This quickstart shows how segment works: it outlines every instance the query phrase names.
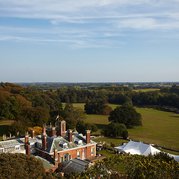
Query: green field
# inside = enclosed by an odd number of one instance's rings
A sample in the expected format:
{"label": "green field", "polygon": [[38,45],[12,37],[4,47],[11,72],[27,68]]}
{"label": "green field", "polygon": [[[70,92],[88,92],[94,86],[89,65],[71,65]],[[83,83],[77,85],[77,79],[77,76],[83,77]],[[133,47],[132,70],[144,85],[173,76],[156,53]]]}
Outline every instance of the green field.
{"label": "green field", "polygon": [[[177,114],[170,112],[166,112],[153,109],[149,108],[136,108],[139,113],[141,113],[143,120],[142,119],[143,124],[144,125],[140,127],[136,127],[128,130],[129,132],[129,137],[132,139],[139,140],[144,142],[156,144],[169,148],[179,150],[179,114]],[[86,115],[85,123],[91,123],[96,124],[99,129],[95,134],[100,134],[100,131],[109,123],[108,118],[108,116],[102,115]],[[12,124],[14,122],[10,120],[1,120],[0,123],[0,136],[1,136],[6,133],[8,126]],[[109,143],[113,143],[117,145],[121,143],[121,139],[102,138],[101,139],[97,139],[97,141],[105,141]],[[84,109],[84,103],[75,103],[74,106],[79,108]],[[111,104],[110,106],[114,109],[117,105]],[[0,137],[1,141],[2,137]]]}
{"label": "green field", "polygon": [[146,88],[142,89],[135,89],[132,91],[139,92],[148,92],[159,91],[161,89],[153,88]]}
{"label": "green field", "polygon": [[119,143],[121,146],[122,143],[129,142],[127,140],[114,138],[104,137],[95,137],[97,138],[93,139],[95,142],[99,142],[103,143],[105,140],[105,143],[110,144],[108,145],[114,144],[115,146],[119,146]]}
{"label": "green field", "polygon": [[[132,139],[139,140],[144,142],[156,144],[167,147],[168,148],[179,150],[179,114],[177,114],[170,112],[166,112],[153,109],[149,108],[136,108],[139,113],[141,113],[143,120],[142,119],[143,124],[144,125],[140,127],[136,127],[132,129],[129,129],[129,137]],[[108,121],[108,116],[100,115],[87,115],[87,119],[85,121],[88,123],[92,123],[96,124],[101,130],[106,124],[110,123]],[[74,107],[79,107],[83,109],[84,109],[84,104],[82,103],[76,104],[75,102]],[[114,109],[117,105],[112,105],[110,106]]]}

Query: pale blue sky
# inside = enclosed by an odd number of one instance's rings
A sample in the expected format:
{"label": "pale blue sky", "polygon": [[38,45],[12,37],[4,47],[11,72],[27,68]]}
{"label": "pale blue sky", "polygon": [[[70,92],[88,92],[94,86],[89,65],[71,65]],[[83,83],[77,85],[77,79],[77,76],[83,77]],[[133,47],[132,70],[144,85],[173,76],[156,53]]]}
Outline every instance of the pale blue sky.
{"label": "pale blue sky", "polygon": [[76,0],[0,0],[0,81],[19,82],[45,82],[49,81],[56,82],[127,82],[160,81],[179,81],[179,0]]}

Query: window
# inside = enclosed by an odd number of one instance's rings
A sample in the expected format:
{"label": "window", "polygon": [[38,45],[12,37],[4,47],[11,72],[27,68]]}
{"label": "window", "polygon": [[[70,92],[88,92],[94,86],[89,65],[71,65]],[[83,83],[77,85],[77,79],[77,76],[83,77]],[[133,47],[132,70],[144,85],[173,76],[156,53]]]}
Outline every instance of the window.
{"label": "window", "polygon": [[65,162],[70,160],[70,155],[68,153],[64,155],[64,160]]}
{"label": "window", "polygon": [[59,143],[59,146],[65,149],[66,148],[68,148],[68,144],[66,143]]}
{"label": "window", "polygon": [[67,143],[64,143],[63,146],[63,148],[68,148],[68,147]]}
{"label": "window", "polygon": [[91,148],[91,155],[94,155],[95,153],[95,148],[93,148],[95,147]]}
{"label": "window", "polygon": [[4,152],[4,148],[0,148],[0,153],[3,153]]}
{"label": "window", "polygon": [[80,151],[77,151],[77,158],[80,158]]}
{"label": "window", "polygon": [[15,150],[20,150],[20,146],[15,146]]}
{"label": "window", "polygon": [[75,143],[78,145],[82,145],[83,144],[82,140],[75,140]]}

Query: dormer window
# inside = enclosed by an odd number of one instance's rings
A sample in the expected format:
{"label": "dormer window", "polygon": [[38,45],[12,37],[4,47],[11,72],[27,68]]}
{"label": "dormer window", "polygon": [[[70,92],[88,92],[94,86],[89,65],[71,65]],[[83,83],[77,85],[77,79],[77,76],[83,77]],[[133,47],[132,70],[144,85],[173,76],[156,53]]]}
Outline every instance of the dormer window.
{"label": "dormer window", "polygon": [[20,150],[20,146],[18,145],[19,146],[15,146],[16,151],[17,150]]}
{"label": "dormer window", "polygon": [[61,143],[58,145],[64,149],[68,148],[68,144],[66,143]]}
{"label": "dormer window", "polygon": [[64,143],[63,146],[63,148],[68,148],[68,147],[67,143]]}
{"label": "dormer window", "polygon": [[4,148],[0,148],[0,153],[3,153],[4,152]]}
{"label": "dormer window", "polygon": [[75,140],[75,143],[78,145],[82,145],[83,144],[82,140]]}

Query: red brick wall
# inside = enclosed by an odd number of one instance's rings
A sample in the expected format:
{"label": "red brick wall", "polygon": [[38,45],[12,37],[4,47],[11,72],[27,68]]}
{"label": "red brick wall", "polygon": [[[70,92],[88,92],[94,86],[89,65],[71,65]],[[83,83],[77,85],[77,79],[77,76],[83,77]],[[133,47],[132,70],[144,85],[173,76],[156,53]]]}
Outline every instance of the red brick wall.
{"label": "red brick wall", "polygon": [[77,150],[76,149],[74,150],[61,152],[59,154],[59,160],[60,162],[60,158],[64,156],[66,154],[72,155],[71,156],[72,159],[77,158]]}
{"label": "red brick wall", "polygon": [[81,152],[80,153],[80,157],[82,160],[82,155],[83,151],[83,149],[85,153],[84,158],[91,158],[92,156],[96,156],[96,152],[95,151],[93,155],[91,155],[91,147],[94,147],[95,149],[95,144],[94,146],[90,146],[76,149],[67,151],[63,151],[58,153],[58,161],[60,164],[60,160],[62,156],[63,158],[65,154],[67,154],[71,155],[71,157],[72,159],[77,158],[77,151]]}
{"label": "red brick wall", "polygon": [[[92,156],[91,153],[91,148],[94,147],[95,149],[95,144],[94,146],[90,146],[79,148],[77,149],[58,152],[57,156],[58,160],[56,162],[60,163],[61,162],[60,160],[62,156],[63,158],[65,154],[67,154],[71,155],[71,159],[73,159],[77,158],[77,151],[81,152],[80,153],[80,157],[82,160],[82,154],[84,149],[84,159],[86,158],[90,158],[95,156],[96,154],[96,150]],[[54,162],[54,154],[51,156],[47,154],[40,150],[37,150],[38,155],[42,156],[43,158],[47,158],[46,159],[51,161],[52,159]]]}
{"label": "red brick wall", "polygon": [[90,147],[86,147],[86,158],[90,158],[91,156],[91,145]]}

